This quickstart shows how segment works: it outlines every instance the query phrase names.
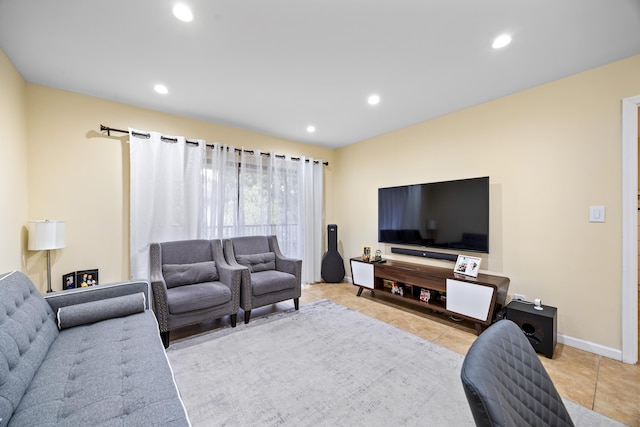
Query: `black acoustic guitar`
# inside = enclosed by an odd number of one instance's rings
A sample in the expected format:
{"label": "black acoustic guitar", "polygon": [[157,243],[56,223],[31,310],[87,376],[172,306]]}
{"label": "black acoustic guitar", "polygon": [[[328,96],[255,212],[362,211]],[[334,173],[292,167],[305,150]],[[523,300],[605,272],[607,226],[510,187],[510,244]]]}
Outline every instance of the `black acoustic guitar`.
{"label": "black acoustic guitar", "polygon": [[337,283],[342,281],[345,275],[344,261],[337,249],[337,224],[330,224],[327,226],[328,246],[328,251],[323,256],[321,264],[321,276],[324,281],[330,283]]}

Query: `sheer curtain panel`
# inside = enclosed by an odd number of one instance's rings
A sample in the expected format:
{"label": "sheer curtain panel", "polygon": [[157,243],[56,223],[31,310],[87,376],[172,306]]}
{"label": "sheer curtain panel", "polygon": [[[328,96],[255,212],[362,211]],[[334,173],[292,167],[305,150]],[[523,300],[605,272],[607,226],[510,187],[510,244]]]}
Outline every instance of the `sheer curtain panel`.
{"label": "sheer curtain panel", "polygon": [[129,129],[130,135],[130,234],[131,278],[149,279],[149,243],[198,238],[199,210],[201,202],[200,184],[204,147],[204,143],[187,144],[184,137],[163,137],[157,132],[145,132]]}

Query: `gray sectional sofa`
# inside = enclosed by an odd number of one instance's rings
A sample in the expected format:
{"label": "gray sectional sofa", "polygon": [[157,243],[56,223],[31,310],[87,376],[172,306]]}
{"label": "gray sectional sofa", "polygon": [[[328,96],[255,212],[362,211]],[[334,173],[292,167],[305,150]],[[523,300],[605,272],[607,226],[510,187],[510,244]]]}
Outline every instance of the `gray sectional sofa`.
{"label": "gray sectional sofa", "polygon": [[0,275],[0,427],[9,426],[55,425],[68,426],[124,426],[155,425],[188,426],[189,420],[179,395],[161,341],[155,316],[149,308],[149,285],[145,282],[127,282],[41,295],[27,276],[18,271]]}

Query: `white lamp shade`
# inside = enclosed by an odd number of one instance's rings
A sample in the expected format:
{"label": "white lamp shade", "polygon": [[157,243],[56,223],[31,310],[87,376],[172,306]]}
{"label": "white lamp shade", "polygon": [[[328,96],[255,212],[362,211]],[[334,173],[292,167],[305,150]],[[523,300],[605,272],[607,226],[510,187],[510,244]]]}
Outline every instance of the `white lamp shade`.
{"label": "white lamp shade", "polygon": [[437,221],[433,219],[429,219],[427,222],[427,230],[437,230]]}
{"label": "white lamp shade", "polygon": [[64,237],[65,229],[65,225],[63,221],[49,220],[28,221],[28,250],[44,250],[57,249],[65,247],[65,241]]}

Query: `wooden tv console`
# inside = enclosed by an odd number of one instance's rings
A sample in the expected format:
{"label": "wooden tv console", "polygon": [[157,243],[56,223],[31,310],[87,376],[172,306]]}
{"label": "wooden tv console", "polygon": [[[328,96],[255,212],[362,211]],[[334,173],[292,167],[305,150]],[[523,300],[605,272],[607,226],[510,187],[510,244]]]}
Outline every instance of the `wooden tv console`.
{"label": "wooden tv console", "polygon": [[[359,258],[350,258],[353,284],[359,287],[358,294],[359,297],[364,289],[370,289],[373,296],[380,294],[387,298],[399,300],[416,307],[426,308],[442,313],[469,320],[475,323],[477,335],[492,323],[497,310],[504,306],[510,281],[507,277],[484,274],[479,274],[475,278],[454,273],[452,269],[391,260],[371,263],[363,261]],[[429,300],[425,301],[428,294]]]}

